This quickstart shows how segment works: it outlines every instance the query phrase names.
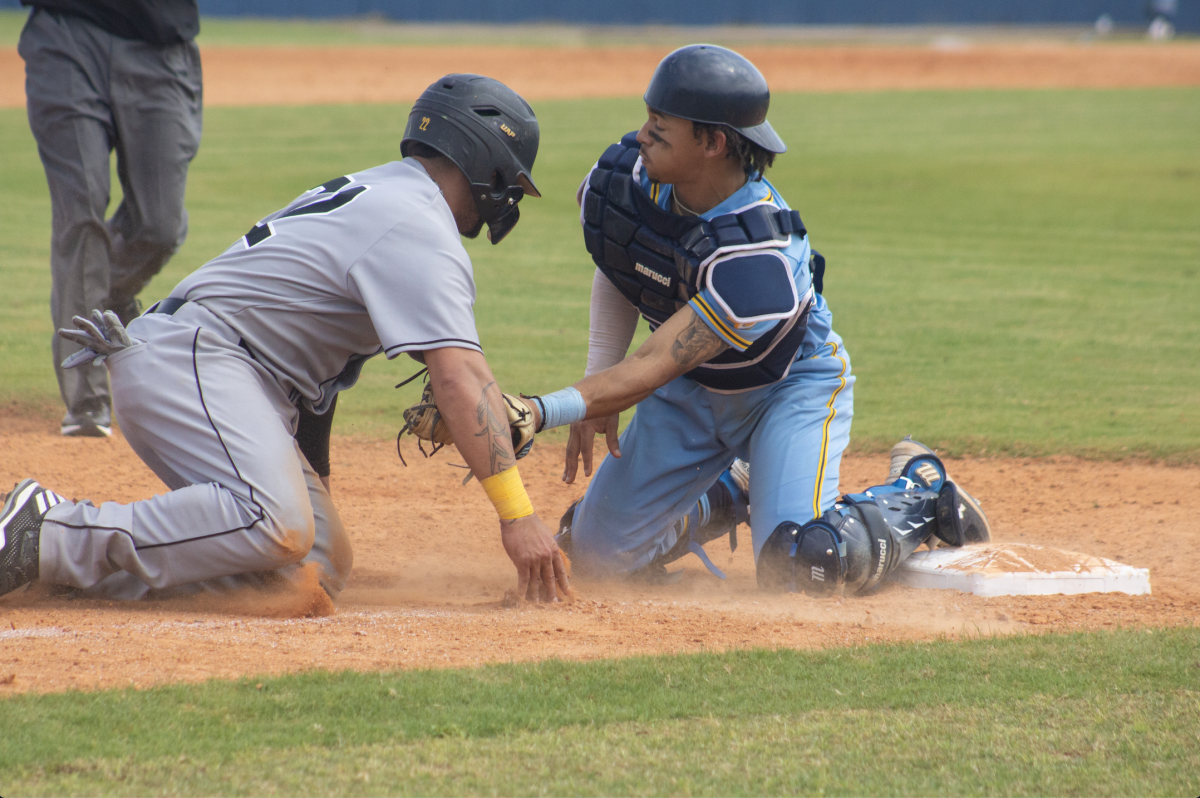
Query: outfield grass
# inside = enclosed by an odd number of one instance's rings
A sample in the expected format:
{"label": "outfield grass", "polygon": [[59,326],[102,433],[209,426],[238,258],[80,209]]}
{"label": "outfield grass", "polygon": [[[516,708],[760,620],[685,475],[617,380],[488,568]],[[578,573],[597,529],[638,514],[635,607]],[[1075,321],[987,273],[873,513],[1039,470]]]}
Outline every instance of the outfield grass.
{"label": "outfield grass", "polygon": [[1130,795],[1192,795],[1200,784],[1200,693],[1196,691],[1200,630],[1182,629],[948,641],[815,652],[757,651],[593,662],[490,666],[474,670],[368,674],[317,674],[153,689],[16,697],[0,702],[0,782],[6,795],[277,794],[543,794]]}
{"label": "outfield grass", "polygon": [[[1066,452],[1109,457],[1137,454],[1196,462],[1200,457],[1200,142],[1200,89],[1127,91],[993,91],[776,96],[770,117],[793,149],[780,160],[771,177],[805,219],[815,246],[830,258],[826,292],[858,373],[853,447],[878,450],[908,432],[951,452]],[[501,247],[470,241],[479,287],[477,318],[486,350],[503,386],[528,392],[551,390],[580,377],[585,359],[590,267],[575,220],[574,185],[602,147],[640,122],[640,102],[631,99],[537,103],[544,141],[535,172],[546,198],[524,202],[522,223]],[[165,295],[180,278],[217,254],[259,219],[318,181],[394,158],[407,109],[384,105],[301,108],[211,109],[206,113],[204,141],[189,180],[190,240],[143,296],[147,302]],[[0,110],[0,177],[10,198],[0,213],[0,401],[52,405],[58,400],[47,356],[51,331],[46,311],[49,203],[41,170],[22,110]],[[396,408],[414,397],[390,389],[412,364],[377,360],[339,406],[338,430],[385,434],[397,425]]]}

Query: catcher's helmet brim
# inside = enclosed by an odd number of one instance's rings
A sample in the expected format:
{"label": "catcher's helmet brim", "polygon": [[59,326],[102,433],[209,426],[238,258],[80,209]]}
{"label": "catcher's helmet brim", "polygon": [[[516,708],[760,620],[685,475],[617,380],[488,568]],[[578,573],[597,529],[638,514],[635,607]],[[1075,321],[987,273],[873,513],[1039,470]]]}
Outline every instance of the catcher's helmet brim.
{"label": "catcher's helmet brim", "polygon": [[773,128],[768,121],[764,121],[760,124],[752,127],[734,129],[751,141],[774,154],[781,154],[787,152],[787,146]]}

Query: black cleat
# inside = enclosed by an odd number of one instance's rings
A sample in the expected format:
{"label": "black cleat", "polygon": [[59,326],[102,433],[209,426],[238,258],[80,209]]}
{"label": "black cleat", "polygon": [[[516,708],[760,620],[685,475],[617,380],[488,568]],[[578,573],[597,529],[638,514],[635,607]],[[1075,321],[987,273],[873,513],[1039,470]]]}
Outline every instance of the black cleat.
{"label": "black cleat", "polygon": [[27,479],[18,484],[6,498],[3,508],[0,512],[0,597],[38,579],[39,572],[40,532],[43,518],[50,508],[63,501],[62,497],[44,488],[32,479]]}

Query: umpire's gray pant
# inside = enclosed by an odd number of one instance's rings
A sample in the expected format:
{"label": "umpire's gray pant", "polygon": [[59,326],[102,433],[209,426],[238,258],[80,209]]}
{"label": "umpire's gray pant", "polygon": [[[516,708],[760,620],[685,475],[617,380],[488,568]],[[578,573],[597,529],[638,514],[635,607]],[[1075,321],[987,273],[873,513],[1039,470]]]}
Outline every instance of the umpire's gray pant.
{"label": "umpire's gray pant", "polygon": [[[116,37],[81,19],[34,8],[21,35],[18,50],[26,65],[27,113],[47,178],[52,206],[51,270],[52,274],[51,315],[56,328],[69,327],[72,315],[86,315],[93,308],[114,308],[126,323],[136,312],[135,297],[181,245],[188,229],[184,201],[187,168],[198,148],[201,133],[202,85],[199,51],[194,42],[162,47]],[[109,404],[107,381],[103,368],[60,369],[60,362],[79,347],[54,336],[52,348],[60,390],[69,413],[102,412]],[[110,198],[110,153],[115,149],[124,198],[109,221],[104,220]]]}
{"label": "umpire's gray pant", "polygon": [[239,345],[239,335],[199,305],[191,302],[173,316],[148,313],[130,324],[130,334],[143,340],[107,360],[113,387],[114,409],[124,435],[136,453],[172,490],[129,505],[64,501],[50,510],[41,524],[40,580],[85,589],[86,595],[130,599],[156,591],[161,595],[205,589],[221,589],[259,581],[263,573],[306,562],[319,564],[325,589],[334,596],[344,587],[353,561],[350,543],[331,498],[293,440],[299,413],[274,377]]}

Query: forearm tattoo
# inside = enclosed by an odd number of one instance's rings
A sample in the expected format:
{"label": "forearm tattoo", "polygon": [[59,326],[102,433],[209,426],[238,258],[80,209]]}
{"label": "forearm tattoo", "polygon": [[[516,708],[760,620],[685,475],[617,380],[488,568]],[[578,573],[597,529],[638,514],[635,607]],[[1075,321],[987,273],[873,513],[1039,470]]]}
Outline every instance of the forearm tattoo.
{"label": "forearm tattoo", "polygon": [[728,347],[726,343],[708,328],[698,316],[694,316],[672,343],[670,352],[673,360],[684,372],[688,371],[711,359]]}
{"label": "forearm tattoo", "polygon": [[515,458],[513,454],[510,429],[506,418],[497,417],[488,396],[490,389],[497,384],[493,380],[483,388],[477,408],[477,421],[480,431],[475,433],[475,437],[486,437],[489,445],[489,462],[492,475],[497,474],[515,465]]}

